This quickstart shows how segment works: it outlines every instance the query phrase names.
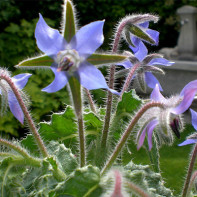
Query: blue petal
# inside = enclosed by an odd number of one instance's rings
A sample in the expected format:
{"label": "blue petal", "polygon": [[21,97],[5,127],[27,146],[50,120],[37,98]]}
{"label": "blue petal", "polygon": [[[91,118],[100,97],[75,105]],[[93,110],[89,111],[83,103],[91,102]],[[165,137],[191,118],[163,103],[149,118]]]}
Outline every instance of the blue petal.
{"label": "blue petal", "polygon": [[139,150],[142,146],[144,142],[146,134],[146,127],[145,127],[140,136],[139,139],[137,147],[137,150]]}
{"label": "blue petal", "polygon": [[24,115],[22,110],[13,92],[11,90],[8,94],[8,101],[10,109],[13,114],[16,118],[17,119],[21,122],[22,125],[24,122]]}
{"label": "blue petal", "polygon": [[147,56],[148,52],[148,51],[146,47],[142,41],[141,40],[138,47],[138,51],[135,52],[135,57],[137,57],[140,62],[144,60],[143,59]]}
{"label": "blue petal", "polygon": [[195,129],[196,131],[197,129],[197,112],[193,111],[195,110],[190,109],[192,116],[192,124]]}
{"label": "blue petal", "polygon": [[132,42],[135,47],[131,46],[129,46],[130,48],[133,52],[134,53],[136,53],[139,49],[139,42],[140,44],[141,40],[135,36],[132,36],[134,35],[130,33],[130,38]]}
{"label": "blue petal", "polygon": [[162,58],[154,58],[156,59],[152,59],[148,64],[149,65],[159,65],[170,66],[175,63],[167,60],[168,59]]}
{"label": "blue petal", "polygon": [[152,92],[150,97],[151,99],[152,100],[161,102],[166,103],[167,101],[160,92],[158,84],[156,84],[156,85]]}
{"label": "blue petal", "polygon": [[65,48],[67,44],[66,40],[63,37],[59,32],[59,31],[49,27],[44,20],[41,14],[39,14],[39,20],[36,26],[35,33],[35,35],[37,43],[38,48],[43,52],[52,57],[56,56],[59,51],[65,50]]}
{"label": "blue petal", "polygon": [[156,126],[157,124],[158,126],[158,121],[159,120],[155,119],[151,121],[147,126],[148,139],[149,151],[152,149],[152,137],[153,131]]}
{"label": "blue petal", "polygon": [[135,57],[137,57],[139,61],[141,61],[147,56],[148,52],[147,48],[146,47],[142,41],[138,38],[134,37],[136,36],[131,36],[131,39],[133,43],[136,47],[130,46],[129,46],[131,50],[132,50],[135,55]]}
{"label": "blue petal", "polygon": [[156,84],[157,84],[160,90],[160,91],[164,91],[163,90],[159,82],[154,75],[150,72],[146,72],[145,75],[145,79],[146,83],[148,86],[149,87],[153,89],[153,87],[154,89]]}
{"label": "blue petal", "polygon": [[138,25],[142,27],[144,28],[148,28],[149,24],[148,20],[147,22],[145,22]]}
{"label": "blue petal", "polygon": [[70,43],[71,48],[76,50],[79,54],[79,56],[86,58],[92,54],[102,45],[104,38],[103,33],[103,29],[104,21],[95,21],[97,22],[93,22],[87,25],[82,27],[76,34],[72,39]]}
{"label": "blue petal", "polygon": [[126,61],[118,63],[115,65],[124,66],[124,68],[128,69],[132,67],[134,65],[128,60],[126,60]]}
{"label": "blue petal", "polygon": [[147,28],[146,33],[154,40],[155,44],[153,45],[158,45],[159,39],[159,32],[154,30],[148,29]]}
{"label": "blue petal", "polygon": [[186,85],[183,89],[180,94],[180,98],[184,98],[183,99],[179,105],[173,109],[171,109],[171,112],[175,114],[179,114],[183,113],[189,108],[193,101],[195,95],[197,91],[197,80],[193,80],[195,81],[192,81]]}
{"label": "blue petal", "polygon": [[100,70],[99,71],[96,67],[85,61],[86,62],[81,63],[79,69],[78,68],[78,73],[80,80],[81,85],[89,90],[96,89],[104,88],[107,89],[113,93],[114,93],[118,95],[120,94],[114,90],[109,89],[109,88],[103,75]]}
{"label": "blue petal", "polygon": [[197,143],[197,139],[188,139],[186,140],[177,146],[184,146],[185,145]]}
{"label": "blue petal", "polygon": [[32,74],[26,73],[22,74],[19,74],[13,77],[12,76],[12,81],[13,79],[14,83],[19,89],[23,89],[27,83],[29,78]]}
{"label": "blue petal", "polygon": [[51,93],[56,92],[63,88],[67,83],[69,79],[69,78],[66,72],[64,71],[57,71],[57,68],[53,67],[51,67],[51,69],[55,75],[55,78],[53,82],[48,86],[41,90],[49,93]]}

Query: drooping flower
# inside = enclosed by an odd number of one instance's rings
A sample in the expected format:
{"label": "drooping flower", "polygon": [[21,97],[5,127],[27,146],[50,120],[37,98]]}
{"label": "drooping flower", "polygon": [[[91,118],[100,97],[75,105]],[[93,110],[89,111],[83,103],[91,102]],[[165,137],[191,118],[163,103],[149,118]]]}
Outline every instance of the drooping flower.
{"label": "drooping flower", "polygon": [[138,132],[137,139],[138,149],[143,145],[145,138],[147,132],[148,137],[149,151],[152,147],[152,136],[154,128],[158,125],[159,125],[160,131],[158,136],[161,136],[161,140],[164,139],[164,141],[169,139],[171,144],[173,138],[171,130],[172,131],[173,131],[177,137],[180,137],[180,133],[183,127],[182,125],[181,114],[185,112],[190,106],[192,102],[197,91],[197,80],[194,80],[187,84],[183,89],[180,94],[181,95],[171,97],[167,99],[163,97],[163,96],[160,92],[158,84],[155,87],[151,94],[151,100],[163,103],[165,108],[164,109],[154,108],[149,110],[152,110],[145,113],[144,117],[146,117],[145,123],[140,132]]}
{"label": "drooping flower", "polygon": [[64,87],[72,76],[78,79],[82,86],[90,90],[95,89],[104,88],[109,90],[113,93],[119,94],[114,90],[110,89],[107,85],[104,77],[100,71],[93,65],[86,61],[87,58],[96,51],[96,49],[100,47],[104,40],[103,33],[103,29],[104,21],[99,21],[93,22],[81,28],[71,40],[69,43],[63,37],[58,30],[53,29],[48,26],[44,20],[41,14],[39,20],[36,26],[35,35],[37,43],[38,48],[43,52],[54,60],[54,62],[50,67],[55,75],[55,79],[50,85],[42,90],[50,93],[58,91]]}
{"label": "drooping flower", "polygon": [[[195,134],[197,133],[193,134],[189,136],[188,136],[186,140],[177,146],[184,146],[185,145],[197,143],[197,134]],[[192,117],[192,124],[195,130],[197,131],[197,112],[193,111],[195,110],[190,109],[190,110]]]}
{"label": "drooping flower", "polygon": [[[5,101],[2,100],[2,105],[6,105],[3,102],[8,102],[9,106],[9,107],[11,111],[17,120],[18,119],[23,125],[24,121],[24,115],[22,110],[14,93],[10,87],[4,79],[0,79],[0,93],[2,96],[2,97],[6,98]],[[24,73],[23,74],[19,74],[11,78],[13,82],[18,89],[19,91],[23,89],[27,83],[29,78],[31,75],[32,74]],[[6,72],[2,71],[7,74],[8,73],[6,70]]]}
{"label": "drooping flower", "polygon": [[155,66],[158,66],[156,65],[170,66],[174,63],[163,58],[160,54],[152,54],[148,55],[148,51],[143,42],[139,42],[139,44],[137,50],[131,46],[130,47],[133,51],[136,58],[136,60],[132,62],[129,59],[125,61],[118,64],[123,66],[127,69],[131,69],[135,64],[139,64],[138,68],[134,76],[136,78],[141,89],[145,92],[146,88],[146,83],[147,85],[147,86],[153,89],[157,83],[159,86],[159,88],[162,92],[162,88],[159,82],[156,78],[152,73],[153,72],[154,73],[155,72],[164,73],[163,70]]}
{"label": "drooping flower", "polygon": [[149,40],[144,40],[141,38],[136,37],[135,35],[131,34],[130,35],[131,40],[134,46],[131,46],[132,49],[135,54],[139,49],[139,46],[144,43],[142,41],[148,42],[150,44],[154,45],[158,45],[159,39],[159,32],[148,28],[149,26],[149,22],[145,22],[143,23],[138,24],[138,27],[150,37],[154,42],[154,44],[148,41]]}

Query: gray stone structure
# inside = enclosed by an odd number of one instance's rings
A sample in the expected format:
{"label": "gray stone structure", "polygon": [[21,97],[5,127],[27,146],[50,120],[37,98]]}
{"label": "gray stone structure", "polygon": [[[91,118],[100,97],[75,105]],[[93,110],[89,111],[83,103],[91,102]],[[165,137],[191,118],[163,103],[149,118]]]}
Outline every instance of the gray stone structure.
{"label": "gray stone structure", "polygon": [[197,80],[197,8],[195,7],[185,5],[176,11],[180,18],[180,22],[181,26],[180,33],[177,46],[174,48],[163,48],[158,52],[162,54],[169,60],[175,62],[175,64],[169,67],[162,67],[167,74],[164,76],[157,76],[163,88],[166,95],[171,95],[180,92],[185,85],[189,82],[193,80]]}

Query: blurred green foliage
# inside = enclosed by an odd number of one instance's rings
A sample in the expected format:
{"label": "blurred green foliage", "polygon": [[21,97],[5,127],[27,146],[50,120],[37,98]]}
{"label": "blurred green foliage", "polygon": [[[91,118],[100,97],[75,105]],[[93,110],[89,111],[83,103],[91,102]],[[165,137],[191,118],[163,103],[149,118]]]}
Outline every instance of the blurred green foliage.
{"label": "blurred green foliage", "polygon": [[[0,25],[1,29],[0,34],[0,67],[6,67],[11,71],[13,71],[13,75],[24,72],[28,72],[33,74],[28,83],[25,89],[30,96],[32,113],[36,121],[44,120],[48,118],[48,114],[53,111],[63,110],[65,104],[69,103],[68,93],[65,89],[53,94],[48,94],[40,91],[41,89],[47,86],[53,79],[53,75],[50,71],[40,70],[42,71],[16,70],[14,66],[15,65],[22,60],[40,53],[36,45],[34,34],[35,26],[38,19],[38,13],[41,13],[46,20],[48,24],[54,28],[59,29],[61,21],[61,5],[63,1],[45,0],[41,1],[35,0],[0,0]],[[160,16],[160,21],[156,24],[151,24],[152,28],[160,31],[160,42],[159,47],[152,48],[152,50],[156,50],[162,47],[172,47],[176,45],[177,40],[179,23],[176,14],[176,9],[186,4],[197,6],[197,0],[123,0],[74,0],[74,4],[76,5],[77,14],[79,21],[79,25],[82,26],[92,21],[105,19],[106,20],[104,28],[105,41],[102,47],[103,50],[110,50],[111,37],[118,21],[126,15],[136,13],[154,13]],[[15,136],[22,136],[26,129],[18,123],[9,111],[6,116],[0,118],[0,132],[9,133]],[[21,132],[18,134],[18,129]]]}

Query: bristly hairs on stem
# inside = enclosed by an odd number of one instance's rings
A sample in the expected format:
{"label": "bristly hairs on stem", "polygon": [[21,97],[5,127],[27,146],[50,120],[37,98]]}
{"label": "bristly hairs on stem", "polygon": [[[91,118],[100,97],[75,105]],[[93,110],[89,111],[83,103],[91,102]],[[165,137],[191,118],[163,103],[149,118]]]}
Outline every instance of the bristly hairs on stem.
{"label": "bristly hairs on stem", "polygon": [[195,144],[191,154],[191,160],[190,160],[188,169],[184,185],[182,193],[182,197],[186,197],[188,193],[189,185],[190,187],[191,178],[195,162],[197,154],[197,144]]}
{"label": "bristly hairs on stem", "polygon": [[17,99],[18,102],[22,110],[28,124],[30,129],[31,130],[34,137],[41,152],[44,157],[47,157],[48,155],[46,148],[42,139],[38,132],[36,127],[24,102],[19,90],[16,86],[11,78],[8,73],[3,70],[0,74],[0,79],[3,80],[1,79],[5,80],[12,90]]}
{"label": "bristly hairs on stem", "polygon": [[128,138],[129,137],[132,130],[136,124],[145,112],[149,109],[155,107],[164,108],[164,104],[159,102],[155,102],[153,101],[146,104],[139,110],[131,121],[128,127],[124,133],[123,134],[119,142],[115,148],[114,151],[104,167],[101,173],[102,175],[111,167],[118,156],[120,152],[125,144]]}
{"label": "bristly hairs on stem", "polygon": [[[145,15],[130,15],[122,19],[117,26],[114,36],[114,38],[112,46],[112,53],[116,53],[118,50],[118,48],[122,35],[124,29],[127,24],[136,24],[148,21],[152,21],[157,22],[159,18],[156,16],[148,14],[143,14]],[[101,146],[104,150],[105,149],[107,141],[110,124],[110,120],[112,108],[113,97],[112,93],[108,91],[107,101],[107,105],[105,119],[102,133]],[[109,88],[114,88],[115,74],[115,65],[112,65],[110,69],[109,80],[108,84]]]}

